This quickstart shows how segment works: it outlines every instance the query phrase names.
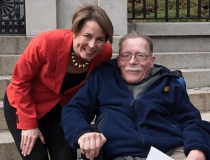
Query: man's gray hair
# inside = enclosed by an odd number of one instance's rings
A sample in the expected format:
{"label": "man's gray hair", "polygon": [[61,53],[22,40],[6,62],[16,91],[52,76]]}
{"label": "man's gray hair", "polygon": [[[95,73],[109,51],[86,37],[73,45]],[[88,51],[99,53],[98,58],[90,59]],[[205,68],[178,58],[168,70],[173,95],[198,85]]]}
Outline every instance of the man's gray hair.
{"label": "man's gray hair", "polygon": [[129,33],[122,37],[119,42],[119,51],[120,53],[122,43],[126,40],[128,39],[135,38],[142,38],[146,40],[149,46],[151,56],[153,52],[153,43],[150,37],[146,36],[145,34],[141,34],[137,32],[133,31]]}

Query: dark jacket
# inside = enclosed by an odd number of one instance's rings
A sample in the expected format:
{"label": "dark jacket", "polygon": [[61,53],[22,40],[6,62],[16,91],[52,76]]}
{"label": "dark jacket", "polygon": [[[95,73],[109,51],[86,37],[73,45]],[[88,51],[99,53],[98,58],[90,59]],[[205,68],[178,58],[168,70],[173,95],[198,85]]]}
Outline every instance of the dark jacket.
{"label": "dark jacket", "polygon": [[128,155],[130,156],[147,157],[150,147],[153,146],[165,153],[179,146],[184,146],[184,149],[186,156],[191,150],[196,149],[203,151],[205,154],[207,159],[210,159],[210,125],[207,121],[202,121],[199,112],[192,104],[186,91],[177,80],[175,75],[168,69],[162,66],[156,65],[154,67],[161,67],[160,76],[153,84],[148,87],[141,97],[135,100],[132,95],[125,82],[122,78],[117,63],[116,59],[104,63],[91,73],[85,84],[73,98],[64,108],[62,112],[62,120],[61,124],[64,130],[66,139],[71,146],[78,149],[78,139],[83,133],[87,132],[94,131],[89,124],[94,118],[95,114],[97,115],[96,122],[98,132],[103,133],[107,140],[103,148],[105,157],[110,159],[115,157]]}

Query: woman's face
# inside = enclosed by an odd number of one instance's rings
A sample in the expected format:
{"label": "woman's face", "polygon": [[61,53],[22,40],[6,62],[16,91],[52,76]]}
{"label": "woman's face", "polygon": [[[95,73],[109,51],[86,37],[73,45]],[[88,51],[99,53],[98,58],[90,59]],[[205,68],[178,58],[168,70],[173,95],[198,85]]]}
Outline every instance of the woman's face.
{"label": "woman's face", "polygon": [[74,34],[73,45],[73,49],[76,56],[80,56],[81,58],[86,60],[90,60],[96,56],[102,49],[104,45],[106,40],[106,36],[104,32],[100,26],[99,27],[98,23],[92,20],[88,21],[86,21],[83,27],[77,35]]}

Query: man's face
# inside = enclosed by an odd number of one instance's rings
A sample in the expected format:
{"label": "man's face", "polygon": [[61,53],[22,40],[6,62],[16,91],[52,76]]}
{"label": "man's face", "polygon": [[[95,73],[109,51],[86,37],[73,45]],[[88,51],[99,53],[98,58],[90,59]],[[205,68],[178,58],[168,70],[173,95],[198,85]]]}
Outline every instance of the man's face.
{"label": "man's face", "polygon": [[[146,40],[142,38],[138,37],[139,38],[132,38],[124,40],[121,46],[121,50],[119,54],[124,53],[131,53],[132,55],[131,59],[126,61],[121,59],[120,56],[117,57],[118,65],[121,70],[122,75],[125,81],[130,84],[135,84],[141,81],[149,76],[150,72],[154,65],[155,57],[153,56],[148,56],[150,53],[149,46]],[[145,59],[140,61],[137,61],[134,55],[134,54],[138,54],[136,53],[143,53],[141,54],[146,55],[149,57],[145,57]]]}

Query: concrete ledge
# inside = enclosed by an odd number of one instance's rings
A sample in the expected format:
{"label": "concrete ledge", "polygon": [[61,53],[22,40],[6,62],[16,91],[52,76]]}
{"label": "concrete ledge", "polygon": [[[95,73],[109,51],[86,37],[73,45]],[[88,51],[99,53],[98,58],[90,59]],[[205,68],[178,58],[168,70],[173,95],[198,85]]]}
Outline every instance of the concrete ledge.
{"label": "concrete ledge", "polygon": [[0,69],[0,73],[1,77],[3,75],[12,75],[13,70],[14,66],[18,59],[19,59],[20,55],[0,55],[0,62],[1,66]]}
{"label": "concrete ledge", "polygon": [[1,130],[0,135],[0,159],[3,160],[20,160],[22,159],[18,152],[15,144],[13,139],[9,131],[3,132]]}
{"label": "concrete ledge", "polygon": [[210,68],[205,68],[207,69],[181,69],[182,72],[185,80],[186,82],[187,88],[194,88],[205,87],[210,86],[210,79],[209,81],[210,73]]}
{"label": "concrete ledge", "polygon": [[155,23],[137,23],[134,21],[130,21],[130,23],[128,23],[128,32],[135,31],[146,34],[152,38],[154,45],[154,51],[157,52],[206,52],[210,51],[210,46],[208,42],[210,41],[210,22],[177,22],[169,23],[171,22]]}
{"label": "concrete ledge", "polygon": [[167,52],[165,53],[154,53],[156,63],[167,67],[173,69],[187,69],[204,68],[210,68],[210,52]]}
{"label": "concrete ledge", "polygon": [[0,130],[7,130],[8,128],[8,127],[5,120],[4,114],[3,101],[0,101]]}
{"label": "concrete ledge", "polygon": [[22,54],[22,53],[25,49],[28,44],[33,37],[16,36],[0,36],[0,55],[6,54],[7,56],[7,54],[18,55]]}
{"label": "concrete ledge", "polygon": [[210,39],[210,36],[173,36],[175,37],[171,36],[153,36],[155,37],[151,37],[153,41],[154,47],[154,52],[192,52],[208,52],[210,51],[210,47],[209,43]]}
{"label": "concrete ledge", "polygon": [[201,116],[203,120],[210,122],[210,112],[201,112]]}
{"label": "concrete ledge", "polygon": [[[17,148],[14,142],[14,140],[10,132],[6,130],[5,131],[1,130],[0,131],[0,138],[1,136],[0,141],[0,160],[22,160],[22,159],[18,152]],[[77,159],[81,159],[81,153],[79,148],[77,151]]]}
{"label": "concrete ledge", "polygon": [[205,35],[209,36],[210,34],[210,22],[169,22],[155,23],[151,22],[145,23],[139,23],[134,21],[130,21],[132,22],[128,23],[128,32],[135,30],[141,33],[143,33],[150,36],[196,36],[201,36]]}
{"label": "concrete ledge", "polygon": [[[193,36],[154,36],[150,36],[153,42],[154,48],[154,53],[166,53],[177,52],[175,53],[182,52],[180,53],[187,52],[208,52],[209,54],[210,48],[209,42],[210,40],[210,35],[208,36],[200,36],[197,35]],[[113,50],[113,54],[117,54],[119,49],[118,44],[119,41],[122,36],[114,36],[114,42],[112,46]]]}
{"label": "concrete ledge", "polygon": [[6,88],[10,82],[12,77],[13,76],[0,76],[0,100],[2,100],[4,96]]}
{"label": "concrete ledge", "polygon": [[210,110],[210,87],[203,87],[201,88],[187,89],[187,91],[189,95],[190,99],[192,103],[196,108],[202,112],[209,112]]}
{"label": "concrete ledge", "polygon": [[107,13],[110,18],[111,22],[112,21],[114,29],[114,35],[118,36],[123,35],[125,35],[127,32],[127,0],[98,0],[98,6],[102,7]]}

